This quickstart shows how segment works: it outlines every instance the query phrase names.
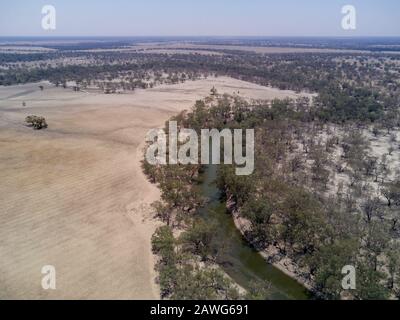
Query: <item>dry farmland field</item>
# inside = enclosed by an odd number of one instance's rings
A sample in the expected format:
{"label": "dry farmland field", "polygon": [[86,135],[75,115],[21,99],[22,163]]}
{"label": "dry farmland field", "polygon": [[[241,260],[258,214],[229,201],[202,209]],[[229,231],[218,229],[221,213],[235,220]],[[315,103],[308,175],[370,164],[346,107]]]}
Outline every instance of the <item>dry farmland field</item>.
{"label": "dry farmland field", "polygon": [[[0,88],[0,299],[76,299],[102,299],[107,298],[130,299],[159,299],[159,292],[155,281],[154,262],[150,242],[151,236],[159,223],[152,218],[150,204],[159,198],[159,190],[147,181],[140,167],[146,131],[160,127],[168,118],[182,110],[191,107],[196,100],[208,95],[213,85],[221,92],[237,92],[246,97],[261,99],[296,97],[293,92],[273,89],[225,77],[219,77],[173,85],[164,85],[151,89],[116,95],[106,95],[101,92],[74,92],[70,89],[57,88],[49,83],[42,83],[44,90],[39,89],[39,83],[5,87]],[[57,272],[57,290],[44,291],[41,287],[41,268],[45,265],[55,265]],[[49,126],[46,130],[36,131],[24,124],[24,118],[29,115],[45,116]]]}

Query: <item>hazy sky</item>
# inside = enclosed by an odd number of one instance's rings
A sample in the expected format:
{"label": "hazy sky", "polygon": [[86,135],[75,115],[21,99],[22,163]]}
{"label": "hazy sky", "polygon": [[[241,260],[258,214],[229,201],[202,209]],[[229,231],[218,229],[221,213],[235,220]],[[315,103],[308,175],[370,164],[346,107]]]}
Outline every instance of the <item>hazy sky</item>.
{"label": "hazy sky", "polygon": [[[0,36],[141,36],[206,35],[233,36],[237,35],[270,36],[400,36],[400,0],[255,0],[60,0],[0,0]],[[341,27],[341,7],[347,4],[355,5],[357,12],[357,29],[353,31],[344,31]],[[56,31],[45,31],[41,29],[42,5],[53,4],[57,11]]]}

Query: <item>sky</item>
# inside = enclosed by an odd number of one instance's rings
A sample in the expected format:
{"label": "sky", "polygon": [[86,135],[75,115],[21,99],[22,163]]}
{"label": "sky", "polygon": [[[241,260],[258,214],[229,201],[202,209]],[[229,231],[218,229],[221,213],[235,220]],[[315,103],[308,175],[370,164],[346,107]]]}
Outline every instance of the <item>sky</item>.
{"label": "sky", "polygon": [[[0,0],[0,36],[400,36],[400,0],[394,0],[139,0]],[[341,23],[343,16],[341,10],[344,5],[353,5],[356,9],[357,24],[355,30],[342,30]],[[56,30],[42,30],[42,9],[43,5],[53,5],[56,10]]]}

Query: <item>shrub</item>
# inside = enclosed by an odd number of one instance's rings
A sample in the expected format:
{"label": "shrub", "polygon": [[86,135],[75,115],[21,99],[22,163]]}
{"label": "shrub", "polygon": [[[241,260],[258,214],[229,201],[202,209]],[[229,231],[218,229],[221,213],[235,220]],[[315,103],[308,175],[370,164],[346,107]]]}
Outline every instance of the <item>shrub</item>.
{"label": "shrub", "polygon": [[48,126],[44,117],[41,117],[32,115],[27,117],[26,117],[25,121],[28,125],[32,127],[36,130],[41,130],[39,129],[47,128]]}

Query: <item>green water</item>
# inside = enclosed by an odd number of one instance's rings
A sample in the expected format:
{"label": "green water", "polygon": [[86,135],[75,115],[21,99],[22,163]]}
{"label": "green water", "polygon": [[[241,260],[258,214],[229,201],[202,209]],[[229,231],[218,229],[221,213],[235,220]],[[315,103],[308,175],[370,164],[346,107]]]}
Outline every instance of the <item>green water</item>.
{"label": "green water", "polygon": [[295,299],[304,300],[312,297],[310,292],[303,286],[270,264],[253,248],[248,243],[236,227],[232,217],[226,209],[226,204],[220,201],[220,192],[215,184],[218,167],[214,165],[208,165],[202,177],[202,183],[200,188],[203,196],[209,199],[208,204],[200,210],[200,215],[207,221],[216,225],[218,241],[222,248],[222,257],[218,259],[220,265],[228,275],[244,288],[248,288],[250,283],[257,281],[267,281],[271,286],[271,292],[270,299]]}

